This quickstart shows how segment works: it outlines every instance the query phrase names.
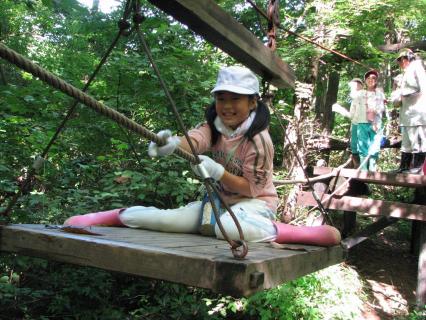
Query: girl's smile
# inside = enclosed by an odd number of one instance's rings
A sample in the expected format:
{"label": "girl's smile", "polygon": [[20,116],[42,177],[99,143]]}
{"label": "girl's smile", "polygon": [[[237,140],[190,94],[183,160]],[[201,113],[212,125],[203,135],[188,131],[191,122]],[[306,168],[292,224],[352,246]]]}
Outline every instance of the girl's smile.
{"label": "girl's smile", "polygon": [[225,91],[220,91],[215,94],[216,112],[224,124],[228,127],[235,130],[242,123],[247,119],[251,111],[255,109],[256,105],[256,99],[249,96]]}

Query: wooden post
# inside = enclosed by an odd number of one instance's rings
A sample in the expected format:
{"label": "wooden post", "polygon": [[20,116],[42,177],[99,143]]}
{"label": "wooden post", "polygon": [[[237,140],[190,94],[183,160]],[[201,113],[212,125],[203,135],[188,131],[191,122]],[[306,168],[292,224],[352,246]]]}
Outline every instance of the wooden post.
{"label": "wooden post", "polygon": [[417,281],[416,300],[418,308],[423,308],[426,304],[426,222],[419,222],[419,250],[418,273]]}

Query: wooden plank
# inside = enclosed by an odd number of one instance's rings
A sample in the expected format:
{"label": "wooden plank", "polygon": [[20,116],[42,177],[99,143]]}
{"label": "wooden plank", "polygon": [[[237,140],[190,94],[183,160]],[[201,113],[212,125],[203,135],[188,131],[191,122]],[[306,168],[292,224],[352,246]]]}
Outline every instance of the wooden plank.
{"label": "wooden plank", "polygon": [[358,171],[355,169],[341,169],[340,171],[335,168],[325,167],[314,167],[313,174],[316,175],[321,175],[333,173],[335,177],[338,175],[343,177],[352,178],[365,182],[378,184],[385,185],[400,186],[411,187],[422,187],[426,186],[426,176],[409,174],[401,174],[380,172],[362,171]]}
{"label": "wooden plank", "polygon": [[349,250],[355,246],[368,239],[368,237],[374,234],[390,225],[396,223],[399,219],[388,217],[382,217],[377,221],[373,222],[356,234],[348,238],[344,239],[341,243],[344,248]]}
{"label": "wooden plank", "polygon": [[[324,207],[329,209],[349,211],[354,211],[359,214],[363,214],[381,216],[386,216],[398,218],[426,221],[426,206],[420,205],[394,202],[346,196],[337,198],[333,197],[323,203]],[[304,206],[316,206],[317,204],[311,192],[301,191],[298,196],[297,204]],[[322,199],[327,199],[328,195],[324,194]]]}
{"label": "wooden plank", "polygon": [[233,257],[227,242],[208,237],[190,234],[174,234],[127,228],[108,228],[96,227],[91,230],[103,235],[94,236],[66,233],[56,229],[49,229],[41,225],[9,225],[0,227],[0,250],[75,264],[100,268],[125,273],[210,289],[214,291],[235,296],[247,296],[258,291],[275,287],[285,282],[343,261],[344,252],[341,246],[329,247],[303,246],[305,251],[286,250],[273,248],[270,243],[249,243],[249,253],[245,259],[239,260]]}
{"label": "wooden plank", "polygon": [[179,21],[185,24],[192,30],[214,45],[221,49],[252,70],[260,76],[274,85],[279,88],[290,87],[294,87],[295,83],[295,76],[293,70],[249,31],[226,12],[212,0],[149,0],[152,4],[156,6]]}

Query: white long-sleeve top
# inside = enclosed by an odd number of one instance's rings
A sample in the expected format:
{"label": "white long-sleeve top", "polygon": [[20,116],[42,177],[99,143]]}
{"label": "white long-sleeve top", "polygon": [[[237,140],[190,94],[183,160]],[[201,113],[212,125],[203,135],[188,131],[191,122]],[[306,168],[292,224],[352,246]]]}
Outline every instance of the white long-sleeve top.
{"label": "white long-sleeve top", "polygon": [[426,125],[426,72],[420,60],[416,60],[411,62],[407,68],[404,71],[401,82],[400,95],[402,103],[400,114],[400,126],[413,126]]}
{"label": "white long-sleeve top", "polygon": [[375,112],[376,116],[374,120],[375,124],[380,124],[382,119],[383,112],[385,111],[384,100],[385,102],[385,97],[383,91],[377,88],[375,91],[360,90],[354,95],[353,100],[351,104],[350,109],[351,120],[353,124],[364,123],[370,122],[367,118],[367,111],[370,110]]}

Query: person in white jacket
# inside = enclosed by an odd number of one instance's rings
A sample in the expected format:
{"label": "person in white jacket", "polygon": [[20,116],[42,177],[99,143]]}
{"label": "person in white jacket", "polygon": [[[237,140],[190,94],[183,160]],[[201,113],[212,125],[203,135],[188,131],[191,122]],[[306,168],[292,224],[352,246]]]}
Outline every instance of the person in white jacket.
{"label": "person in white jacket", "polygon": [[357,148],[360,156],[361,170],[376,171],[376,164],[380,148],[381,134],[377,134],[382,130],[382,116],[385,110],[385,97],[383,92],[384,91],[377,87],[377,82],[379,74],[376,70],[370,70],[364,74],[366,89],[358,91],[354,98],[350,109],[351,119],[352,123],[356,123],[357,133]]}
{"label": "person in white jacket", "polygon": [[421,174],[426,152],[426,72],[420,60],[416,60],[414,53],[409,49],[403,49],[398,54],[397,61],[400,67],[403,71],[399,88],[393,92],[391,98],[394,103],[401,105],[400,114],[400,125],[402,138],[401,151],[401,160],[399,169],[395,172],[404,173]]}

